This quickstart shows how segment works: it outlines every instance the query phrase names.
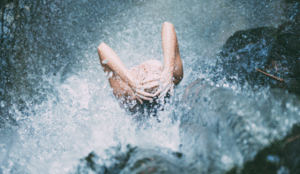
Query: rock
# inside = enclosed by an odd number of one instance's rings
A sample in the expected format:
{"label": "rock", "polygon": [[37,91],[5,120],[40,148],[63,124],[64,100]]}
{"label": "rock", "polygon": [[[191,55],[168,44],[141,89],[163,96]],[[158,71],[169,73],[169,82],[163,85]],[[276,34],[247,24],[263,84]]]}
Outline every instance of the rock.
{"label": "rock", "polygon": [[230,53],[235,52],[243,48],[247,45],[252,44],[254,44],[262,40],[263,39],[265,39],[266,44],[264,45],[271,45],[274,43],[276,35],[277,30],[276,28],[268,27],[259,27],[261,28],[256,28],[252,29],[239,31],[235,32],[232,36],[228,38],[224,46],[222,47],[227,51],[222,51],[221,54],[225,56]]}
{"label": "rock", "polygon": [[168,149],[159,148],[153,149],[145,149],[136,147],[132,147],[128,144],[126,151],[122,152],[120,148],[112,148],[108,150],[106,155],[111,156],[106,160],[95,154],[97,153],[92,152],[86,157],[80,160],[80,164],[78,165],[76,173],[87,173],[88,171],[92,171],[95,173],[108,174],[119,173],[123,174],[156,173],[177,174],[175,173],[186,173],[186,167],[184,162],[181,158],[182,154],[177,152],[173,152]]}
{"label": "rock", "polygon": [[268,81],[263,74],[258,73],[255,69],[263,67],[267,63],[269,54],[273,47],[276,43],[277,28],[262,27],[261,28],[251,29],[243,31],[238,31],[228,39],[224,45],[222,50],[220,53],[220,58],[217,63],[216,67],[220,72],[221,78],[226,77],[229,82],[238,81],[238,83],[243,84],[247,82],[252,85],[263,85],[268,84]]}
{"label": "rock", "polygon": [[278,39],[279,43],[292,53],[297,54],[299,54],[300,52],[300,23],[297,23],[292,21],[288,21],[279,27],[278,34]]}
{"label": "rock", "polygon": [[[180,120],[180,136],[182,144],[181,149],[190,167],[199,173],[223,173],[230,172],[230,169],[236,166],[238,172],[251,161],[255,160],[256,156],[259,152],[277,142],[286,142],[288,132],[291,132],[293,125],[300,123],[299,111],[300,105],[300,101],[295,95],[289,94],[280,89],[275,89],[250,95],[240,94],[228,89],[212,86],[200,79],[188,86],[178,107],[175,117]],[[290,171],[294,171],[299,169],[294,169],[299,160],[296,154],[286,156],[293,165],[284,165]],[[283,148],[287,151],[298,153],[300,146],[292,146],[288,145]],[[276,171],[282,170],[279,164],[279,168],[275,168]],[[272,155],[271,151],[267,151]]]}
{"label": "rock", "polygon": [[274,142],[270,145],[259,151],[253,160],[245,163],[244,167],[240,171],[242,172],[237,172],[237,167],[233,168],[231,171],[227,172],[233,174],[235,173],[248,174],[252,173],[259,174],[288,173],[300,173],[300,148],[299,150],[300,144],[300,125],[295,125],[292,130],[290,134],[286,136],[283,140],[278,140]]}
{"label": "rock", "polygon": [[286,0],[287,3],[298,2],[300,2],[300,0]]}
{"label": "rock", "polygon": [[300,0],[286,0],[286,4],[287,3],[285,8],[284,11],[287,19],[297,22],[300,22]]}
{"label": "rock", "polygon": [[284,83],[276,83],[278,84],[271,87],[280,87],[288,90],[295,93],[300,94],[300,50],[299,52],[300,46],[300,23],[293,21],[288,21],[280,26],[277,33],[277,43],[273,48],[269,56],[268,61],[263,67],[271,74],[282,79],[284,79]]}
{"label": "rock", "polygon": [[280,26],[279,29],[267,27],[256,28],[243,31],[238,31],[226,41],[220,54],[219,59],[217,62],[215,70],[219,75],[218,79],[222,79],[225,77],[230,83],[234,82],[243,85],[247,82],[252,87],[270,86],[272,88],[279,88],[286,89],[294,93],[300,94],[300,49],[300,24],[294,21],[289,21]]}

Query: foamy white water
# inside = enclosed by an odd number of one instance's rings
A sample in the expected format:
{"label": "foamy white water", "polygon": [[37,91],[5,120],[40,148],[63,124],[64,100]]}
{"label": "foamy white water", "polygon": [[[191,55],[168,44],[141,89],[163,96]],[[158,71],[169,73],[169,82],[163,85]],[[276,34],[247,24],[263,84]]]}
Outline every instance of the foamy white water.
{"label": "foamy white water", "polygon": [[[124,147],[128,144],[141,147],[163,147],[178,151],[180,144],[178,123],[173,123],[169,116],[174,110],[174,102],[180,99],[186,86],[197,78],[210,78],[207,67],[215,63],[215,56],[230,35],[239,30],[262,26],[278,26],[284,19],[280,0],[276,1],[242,1],[236,2],[230,1],[204,0],[198,1],[192,0],[182,1],[178,0],[118,1],[50,1],[44,0],[31,6],[28,2],[20,1],[26,19],[16,24],[23,26],[22,30],[16,32],[17,45],[23,49],[15,48],[21,53],[20,58],[11,53],[11,59],[17,62],[14,66],[24,71],[23,77],[16,69],[16,79],[13,79],[18,88],[4,89],[9,99],[1,101],[1,107],[14,117],[17,124],[8,126],[0,131],[0,173],[30,173],[34,174],[45,173],[67,173],[73,170],[79,159],[85,157],[89,152],[94,151],[101,155],[107,148],[120,145]],[[150,118],[142,123],[136,123],[131,114],[120,108],[99,63],[97,52],[97,47],[102,41],[115,50],[128,69],[150,59],[163,60],[160,34],[163,21],[174,23],[179,43],[184,69],[184,78],[177,88],[171,103],[165,106],[166,110],[158,112],[159,124],[155,118]],[[6,20],[11,20],[7,11]]]}

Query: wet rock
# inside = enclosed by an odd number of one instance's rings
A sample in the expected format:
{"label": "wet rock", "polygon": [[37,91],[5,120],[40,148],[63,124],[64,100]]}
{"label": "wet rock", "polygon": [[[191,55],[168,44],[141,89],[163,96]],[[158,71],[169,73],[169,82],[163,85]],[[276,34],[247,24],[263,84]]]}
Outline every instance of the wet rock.
{"label": "wet rock", "polygon": [[279,30],[278,31],[278,39],[279,43],[292,53],[297,54],[299,54],[300,52],[300,23],[291,21],[289,21],[280,26]]}
{"label": "wet rock", "polygon": [[286,89],[290,92],[300,94],[300,44],[300,29],[300,4],[296,1],[287,1],[289,4],[286,10],[286,15],[290,20],[281,25],[279,28],[265,27],[256,28],[242,31],[238,31],[235,33],[226,41],[220,54],[220,58],[217,62],[217,65],[215,69],[218,72],[219,76],[217,81],[225,77],[229,83],[237,83],[243,85],[246,83],[253,87],[269,86],[272,88],[279,88]]}
{"label": "wet rock", "polygon": [[298,2],[300,2],[300,0],[286,0],[287,3]]}
{"label": "wet rock", "polygon": [[[182,152],[185,156],[190,168],[199,173],[225,173],[236,165],[237,171],[241,171],[243,167],[247,165],[249,161],[255,160],[256,156],[259,152],[277,142],[286,142],[287,135],[292,129],[293,125],[300,123],[300,113],[298,109],[300,105],[300,101],[295,95],[289,94],[280,89],[272,89],[269,91],[260,91],[259,93],[249,94],[237,93],[231,90],[210,85],[200,79],[188,86],[178,107],[179,108],[175,115],[180,121],[180,136],[182,144]],[[293,172],[299,161],[299,156],[287,154],[286,156],[293,165],[285,165],[285,168]],[[280,165],[276,163],[277,158],[273,151],[266,151],[273,156],[267,157],[276,162],[275,171],[283,170]],[[286,145],[284,150],[297,153],[300,146],[295,146]]]}
{"label": "wet rock", "polygon": [[277,81],[276,85],[270,85],[273,87],[279,87],[284,89],[288,89],[291,92],[295,93],[300,94],[300,50],[299,52],[300,46],[300,19],[299,22],[295,21],[289,21],[281,25],[278,30],[277,35],[277,40],[276,44],[273,48],[268,58],[268,62],[261,68],[270,74],[271,74],[284,80],[284,82],[279,82]]}
{"label": "wet rock", "polygon": [[[16,33],[20,28],[20,20],[25,18],[24,14],[27,10],[23,4],[18,0],[5,0],[0,2],[0,38],[0,71],[0,101],[4,101],[7,102],[6,106],[0,109],[0,129],[6,127],[17,124],[15,119],[11,111],[10,113],[6,108],[13,106],[10,102],[11,96],[7,95],[9,90],[13,89],[16,85],[17,86],[21,84],[12,82],[16,79],[16,76],[22,76],[20,75],[15,75],[14,72],[18,70],[22,71],[21,75],[22,74],[26,74],[23,69],[20,68],[21,63],[16,59],[22,54],[17,54],[18,50],[22,47],[16,45],[24,45],[24,43],[20,43],[19,39],[20,37]],[[18,65],[18,67],[14,67],[14,65]],[[25,102],[22,100],[21,104]],[[15,56],[9,56],[13,54]],[[24,109],[24,106],[20,108]]]}
{"label": "wet rock", "polygon": [[278,28],[263,27],[242,31],[238,31],[226,41],[220,54],[220,58],[215,69],[219,74],[220,79],[225,77],[230,83],[235,82],[243,85],[247,82],[250,86],[254,86],[258,87],[263,86],[270,86],[273,88],[279,88],[286,89],[292,92],[300,94],[300,46],[300,22],[294,21],[290,21],[283,24]]}
{"label": "wet rock", "polygon": [[256,71],[255,68],[263,67],[267,63],[269,55],[273,47],[276,43],[276,37],[277,29],[268,27],[260,27],[262,28],[251,29],[243,31],[238,31],[228,39],[224,45],[222,50],[220,53],[220,58],[217,63],[217,67],[221,77],[226,77],[230,82],[235,81],[243,85],[246,82],[253,84],[263,85],[268,84],[268,82],[264,75],[261,74]]}
{"label": "wet rock", "polygon": [[82,162],[78,165],[76,173],[86,173],[91,170],[93,173],[106,174],[120,173],[124,174],[161,173],[171,174],[182,173],[186,173],[184,163],[181,158],[182,154],[177,152],[173,152],[170,150],[161,148],[151,149],[145,149],[136,147],[132,147],[128,145],[126,151],[122,152],[120,148],[112,148],[107,151],[106,155],[110,156],[106,160],[102,158],[93,152],[83,159],[79,160]]}
{"label": "wet rock", "polygon": [[277,140],[270,145],[259,151],[253,160],[246,163],[240,173],[236,167],[227,173],[233,174],[235,173],[248,174],[252,173],[261,174],[271,174],[278,173],[285,174],[291,173],[293,174],[300,173],[300,125],[295,125],[290,133],[282,140]]}
{"label": "wet rock", "polygon": [[298,0],[286,0],[286,4],[287,2],[285,9],[284,9],[286,17],[288,18],[286,19],[297,21],[299,22],[300,20],[300,1]]}

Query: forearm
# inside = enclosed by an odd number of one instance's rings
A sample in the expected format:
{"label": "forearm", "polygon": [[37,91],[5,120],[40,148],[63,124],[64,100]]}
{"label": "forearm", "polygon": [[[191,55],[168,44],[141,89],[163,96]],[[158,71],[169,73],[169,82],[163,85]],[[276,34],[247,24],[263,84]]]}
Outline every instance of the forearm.
{"label": "forearm", "polygon": [[176,40],[177,42],[176,36],[175,29],[173,25],[171,23],[165,22],[163,25],[162,30],[162,34],[161,32],[162,38],[162,44],[164,56],[164,70],[169,70],[172,74],[174,70],[175,57],[176,53]]}
{"label": "forearm", "polygon": [[114,77],[109,78],[109,82],[111,87],[112,87],[114,95],[116,96],[116,98],[120,99],[124,98],[127,101],[133,97],[134,93],[131,89],[124,81],[120,79],[121,78],[115,75],[112,76]]}
{"label": "forearm", "polygon": [[134,80],[130,73],[121,61],[117,54],[108,46],[104,43],[101,43],[98,48],[98,51],[100,62],[105,72],[110,73],[111,71],[121,78],[127,85],[132,86],[132,85],[134,82]]}

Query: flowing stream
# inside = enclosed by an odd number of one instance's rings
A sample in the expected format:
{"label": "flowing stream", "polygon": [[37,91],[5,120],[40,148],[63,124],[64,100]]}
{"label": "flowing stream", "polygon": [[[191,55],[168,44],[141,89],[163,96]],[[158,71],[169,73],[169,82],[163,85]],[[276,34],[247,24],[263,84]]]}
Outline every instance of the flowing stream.
{"label": "flowing stream", "polygon": [[[210,67],[214,66],[217,54],[228,37],[236,31],[262,26],[268,26],[277,27],[285,20],[284,5],[281,0],[223,0],[108,0],[21,0],[8,2],[2,7],[1,38],[0,127],[0,173],[28,173],[32,174],[49,173],[69,173],[76,167],[79,159],[94,151],[100,155],[108,148],[118,146],[124,147],[128,144],[135,146],[147,148],[156,147],[168,148],[175,151],[180,151],[179,122],[173,122],[169,115],[174,111],[176,102],[180,100],[187,85],[199,78],[204,78],[208,80],[214,76],[210,71]],[[115,51],[128,69],[150,59],[155,59],[163,62],[163,56],[161,44],[161,28],[164,21],[172,22],[177,33],[184,70],[184,78],[175,91],[170,103],[166,104],[164,111],[159,111],[157,116],[161,122],[157,122],[157,118],[151,117],[140,122],[136,121],[132,115],[121,108],[113,95],[112,91],[99,63],[97,47],[103,41]]]}

